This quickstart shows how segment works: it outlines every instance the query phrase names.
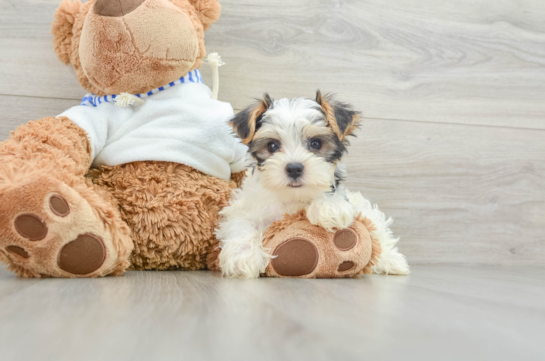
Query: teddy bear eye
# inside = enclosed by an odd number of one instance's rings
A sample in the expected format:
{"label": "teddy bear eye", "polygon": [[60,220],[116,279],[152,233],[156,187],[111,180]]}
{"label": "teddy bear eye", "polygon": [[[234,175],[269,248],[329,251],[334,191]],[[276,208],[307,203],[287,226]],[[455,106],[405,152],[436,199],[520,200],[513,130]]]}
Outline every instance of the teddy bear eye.
{"label": "teddy bear eye", "polygon": [[318,150],[321,149],[322,145],[322,141],[319,139],[312,139],[310,142],[310,146],[314,149]]}
{"label": "teddy bear eye", "polygon": [[274,153],[278,151],[279,149],[280,148],[278,143],[274,141],[272,141],[268,143],[268,150],[270,153]]}

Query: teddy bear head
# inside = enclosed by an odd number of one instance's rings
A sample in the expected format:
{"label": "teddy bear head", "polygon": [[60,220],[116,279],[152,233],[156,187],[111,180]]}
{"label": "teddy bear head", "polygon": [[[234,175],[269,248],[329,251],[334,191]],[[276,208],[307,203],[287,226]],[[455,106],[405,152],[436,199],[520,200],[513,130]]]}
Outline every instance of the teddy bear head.
{"label": "teddy bear head", "polygon": [[84,4],[77,0],[64,0],[56,11],[52,29],[55,52],[63,63],[72,65],[81,84],[86,90],[100,96],[125,92],[134,94],[143,93],[166,84],[183,76],[200,66],[206,54],[204,42],[204,32],[219,18],[220,6],[218,0],[90,0]]}

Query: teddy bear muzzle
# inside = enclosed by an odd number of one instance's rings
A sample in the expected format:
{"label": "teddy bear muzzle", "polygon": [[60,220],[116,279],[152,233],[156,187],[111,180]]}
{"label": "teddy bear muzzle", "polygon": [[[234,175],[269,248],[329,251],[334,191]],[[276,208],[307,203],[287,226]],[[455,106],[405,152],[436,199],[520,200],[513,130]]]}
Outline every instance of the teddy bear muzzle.
{"label": "teddy bear muzzle", "polygon": [[146,0],[96,0],[94,7],[94,11],[97,15],[113,17],[123,16],[129,13],[134,10],[142,4]]}
{"label": "teddy bear muzzle", "polygon": [[188,15],[168,0],[123,0],[119,1],[97,0],[94,7],[87,13],[82,29],[79,47],[79,53],[82,69],[92,85],[107,94],[117,94],[122,92],[141,93],[166,84],[186,74],[195,64],[199,51],[199,40],[195,24]]}

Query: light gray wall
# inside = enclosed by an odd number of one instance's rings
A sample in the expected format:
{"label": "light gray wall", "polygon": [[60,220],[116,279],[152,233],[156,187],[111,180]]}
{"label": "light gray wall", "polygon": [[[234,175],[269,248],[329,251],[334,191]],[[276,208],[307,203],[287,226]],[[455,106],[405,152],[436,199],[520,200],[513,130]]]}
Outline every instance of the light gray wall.
{"label": "light gray wall", "polygon": [[[222,0],[223,17],[207,34],[207,51],[220,53],[227,64],[220,69],[220,99],[231,102],[236,110],[246,106],[251,99],[267,91],[274,97],[311,97],[317,88],[338,94],[339,99],[352,103],[364,113],[364,122],[346,160],[350,174],[347,184],[350,188],[361,191],[395,219],[393,229],[401,238],[400,247],[413,263],[531,264],[545,261],[545,2],[538,0],[460,0],[456,1],[410,0],[385,1],[381,0],[340,1],[314,0]],[[50,24],[53,12],[61,0],[0,0],[0,139],[4,139],[15,126],[29,120],[56,114],[78,102],[84,94],[71,69],[57,61],[51,45]],[[211,85],[209,68],[203,66],[205,81]]]}

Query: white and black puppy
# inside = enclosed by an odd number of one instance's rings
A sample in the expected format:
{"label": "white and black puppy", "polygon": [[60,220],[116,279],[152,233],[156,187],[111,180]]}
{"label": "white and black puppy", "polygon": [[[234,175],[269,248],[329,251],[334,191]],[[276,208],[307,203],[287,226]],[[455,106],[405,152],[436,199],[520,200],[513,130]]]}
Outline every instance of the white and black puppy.
{"label": "white and black puppy", "polygon": [[379,239],[382,247],[382,253],[378,264],[374,266],[374,273],[393,274],[407,274],[409,269],[406,259],[395,247],[397,240],[389,229],[392,219],[386,219],[383,213],[359,193],[346,190],[341,183],[345,173],[341,160],[349,144],[347,138],[358,127],[359,115],[350,105],[335,101],[330,95],[323,96],[318,90],[315,100],[307,98],[273,100],[266,94],[262,100],[237,114],[231,123],[236,133],[249,148],[251,165],[240,189],[235,190],[229,206],[225,207],[220,213],[222,218],[216,233],[221,245],[220,264],[224,277],[255,278],[264,272],[272,256],[262,245],[262,234],[275,221],[282,219],[286,213],[291,214],[305,208],[309,222],[329,230],[347,228],[360,213],[371,220],[376,227],[375,234]]}

